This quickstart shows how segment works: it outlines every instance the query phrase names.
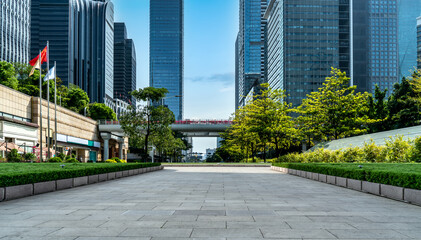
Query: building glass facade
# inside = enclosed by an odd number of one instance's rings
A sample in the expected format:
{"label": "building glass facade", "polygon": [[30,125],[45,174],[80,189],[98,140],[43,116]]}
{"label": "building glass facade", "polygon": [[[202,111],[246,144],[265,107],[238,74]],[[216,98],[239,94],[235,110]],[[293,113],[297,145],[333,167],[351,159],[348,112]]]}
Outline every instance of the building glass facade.
{"label": "building glass facade", "polygon": [[134,97],[129,94],[136,89],[136,52],[134,43],[132,39],[127,39],[127,34],[126,27],[124,23],[114,23],[114,43],[114,83],[115,99],[119,99],[128,103],[134,106],[136,105],[136,101]]}
{"label": "building glass facade", "polygon": [[417,59],[418,65],[417,63],[418,69],[421,69],[421,16],[417,18],[417,55],[418,55]]}
{"label": "building glass facade", "polygon": [[368,67],[369,77],[368,81],[371,88],[371,92],[374,92],[375,85],[379,86],[381,90],[388,89],[388,94],[390,94],[394,84],[399,81],[399,66],[398,37],[398,13],[397,0],[380,1],[376,0],[368,0],[369,22],[369,36]]}
{"label": "building glass facade", "polygon": [[398,24],[399,28],[398,32],[399,56],[399,77],[410,76],[413,72],[417,64],[417,47],[416,43],[417,33],[417,19],[421,14],[421,1],[407,0],[398,0]]}
{"label": "building glass facade", "polygon": [[57,0],[53,2],[46,0],[32,0],[31,13],[31,57],[38,55],[39,50],[44,48],[48,40],[50,47],[50,67],[56,60],[57,64],[57,74],[61,79],[64,85],[74,84],[87,92],[91,102],[95,102],[104,103],[111,107],[115,104],[113,103],[114,59],[114,14],[113,5],[110,1],[102,0],[95,1],[91,0]]}
{"label": "building glass facade", "polygon": [[30,12],[31,0],[0,0],[0,61],[27,63],[29,62],[30,32]]}
{"label": "building glass facade", "polygon": [[266,20],[263,16],[267,6],[267,0],[240,0],[239,13],[239,31],[236,44],[236,106],[243,106],[246,104],[245,97],[253,87],[262,83],[267,82],[266,77],[266,50],[265,46],[266,36]]}
{"label": "building glass facade", "polygon": [[339,68],[343,71],[350,73],[350,3],[346,0],[271,0],[264,17],[268,19],[267,34],[267,66],[268,82],[271,88],[285,90],[287,95],[287,101],[295,106],[299,106],[306,95],[318,89],[329,75],[332,67]]}
{"label": "building glass facade", "polygon": [[158,88],[166,88],[169,92],[163,102],[175,115],[176,120],[183,120],[183,102],[184,96],[183,92],[184,78],[184,0],[150,0],[150,86]]}

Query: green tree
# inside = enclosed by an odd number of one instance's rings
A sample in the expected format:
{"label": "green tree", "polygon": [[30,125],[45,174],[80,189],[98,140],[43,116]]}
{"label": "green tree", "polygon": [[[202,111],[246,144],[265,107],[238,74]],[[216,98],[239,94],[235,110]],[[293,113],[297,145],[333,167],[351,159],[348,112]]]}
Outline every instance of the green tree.
{"label": "green tree", "polygon": [[117,120],[117,118],[115,112],[109,107],[102,103],[93,103],[88,105],[88,111],[89,115],[88,116],[95,120]]}
{"label": "green tree", "polygon": [[388,110],[386,107],[387,101],[385,101],[385,98],[388,90],[381,91],[377,84],[376,83],[375,88],[374,99],[372,95],[368,95],[368,105],[369,109],[368,114],[370,118],[376,120],[374,123],[370,124],[370,128],[369,126],[371,132],[375,132],[387,130],[387,127],[385,123],[387,119],[388,114]]}
{"label": "green tree", "polygon": [[162,137],[168,132],[168,126],[174,122],[175,120],[174,114],[167,108],[163,106],[155,106],[149,103],[152,102],[159,102],[169,90],[162,88],[147,87],[147,88],[136,90],[131,93],[138,101],[144,101],[148,103],[147,105],[137,109],[132,108],[120,117],[120,123],[123,130],[130,140],[134,147],[143,148],[145,154],[147,153],[151,138]]}
{"label": "green tree", "polygon": [[310,141],[319,139],[324,140],[338,139],[368,132],[368,124],[373,123],[368,114],[368,93],[355,93],[356,86],[350,86],[349,79],[346,75],[346,73],[332,67],[331,76],[326,78],[326,80],[322,87],[317,92],[313,92],[304,99],[302,104],[297,110],[301,114],[299,122],[306,136]]}
{"label": "green tree", "polygon": [[7,158],[8,162],[20,162],[21,160],[21,156],[18,152],[18,150],[14,149],[13,148],[10,152],[10,153],[7,154]]}
{"label": "green tree", "polygon": [[16,77],[15,69],[12,64],[4,61],[0,61],[0,84],[2,84],[10,88],[17,90],[18,88],[18,83],[19,83]]}
{"label": "green tree", "polygon": [[401,82],[394,85],[394,90],[390,96],[387,103],[387,108],[389,113],[388,120],[388,128],[394,129],[418,125],[421,118],[420,109],[420,104],[421,98],[420,93],[417,89],[421,87],[421,82],[418,75],[414,74],[413,78],[403,78]]}
{"label": "green tree", "polygon": [[79,88],[75,86],[72,86],[68,91],[65,103],[65,107],[75,112],[79,112],[84,110],[85,107],[87,107],[90,101],[88,96],[86,92]]}

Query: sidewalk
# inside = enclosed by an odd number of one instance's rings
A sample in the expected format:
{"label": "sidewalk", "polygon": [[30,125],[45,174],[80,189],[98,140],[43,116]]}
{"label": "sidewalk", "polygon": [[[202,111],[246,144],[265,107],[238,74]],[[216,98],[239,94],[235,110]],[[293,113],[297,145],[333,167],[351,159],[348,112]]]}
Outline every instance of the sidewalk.
{"label": "sidewalk", "polygon": [[268,168],[232,167],[171,167],[164,170],[117,180],[0,203],[0,239],[59,239],[70,240],[119,239],[123,240],[164,239],[245,239],[417,239],[421,239],[421,207],[408,204],[272,171]]}

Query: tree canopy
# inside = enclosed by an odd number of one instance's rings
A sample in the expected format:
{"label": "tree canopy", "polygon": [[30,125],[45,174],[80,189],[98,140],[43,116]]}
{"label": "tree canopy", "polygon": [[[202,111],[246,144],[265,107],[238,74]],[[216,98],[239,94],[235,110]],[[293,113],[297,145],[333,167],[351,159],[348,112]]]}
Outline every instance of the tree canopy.
{"label": "tree canopy", "polygon": [[117,118],[115,112],[109,107],[102,103],[93,103],[88,105],[88,116],[95,120],[117,120]]}

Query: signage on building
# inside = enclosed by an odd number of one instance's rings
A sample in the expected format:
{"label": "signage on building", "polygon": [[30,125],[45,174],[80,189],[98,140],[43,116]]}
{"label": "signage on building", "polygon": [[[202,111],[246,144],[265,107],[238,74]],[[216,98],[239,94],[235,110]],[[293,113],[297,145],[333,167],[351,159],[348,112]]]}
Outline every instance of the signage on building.
{"label": "signage on building", "polygon": [[76,144],[86,146],[100,148],[100,142],[93,141],[75,137],[59,134],[57,134],[57,141],[61,142],[68,143]]}

